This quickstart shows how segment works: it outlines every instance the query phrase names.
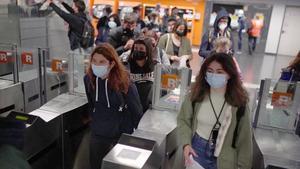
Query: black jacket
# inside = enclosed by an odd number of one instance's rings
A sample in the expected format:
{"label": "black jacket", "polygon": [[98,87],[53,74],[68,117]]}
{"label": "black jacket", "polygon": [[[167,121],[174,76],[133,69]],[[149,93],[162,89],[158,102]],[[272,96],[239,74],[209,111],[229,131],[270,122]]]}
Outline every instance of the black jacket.
{"label": "black jacket", "polygon": [[[100,78],[98,78],[98,89],[93,89],[90,78],[86,75],[84,79],[85,88],[89,106],[89,111],[91,115],[92,119],[91,126],[91,130],[93,135],[105,137],[110,138],[119,138],[122,133],[126,133],[130,134],[133,132],[133,128],[137,128],[139,122],[142,116],[142,108],[138,95],[139,97],[136,87],[133,83],[129,86],[128,93],[123,95],[107,87],[107,80],[103,80]],[[96,92],[98,90],[98,98],[96,101]],[[127,104],[127,111],[120,111],[126,109],[126,106],[123,104]]]}
{"label": "black jacket", "polygon": [[222,17],[228,17],[228,25],[225,31],[226,34],[229,34],[226,36],[230,36],[230,39],[232,44],[231,49],[232,53],[234,53],[234,45],[233,36],[231,35],[230,26],[231,20],[228,13],[225,9],[221,9],[218,13],[213,26],[213,29],[206,32],[202,37],[202,38],[199,51],[198,53],[200,57],[206,58],[210,55],[212,50],[213,50],[213,42],[218,36],[219,31],[220,31],[218,27],[219,21]]}
{"label": "black jacket", "polygon": [[[73,9],[67,4],[63,2],[62,5],[71,13],[67,13],[62,10],[53,3],[50,3],[50,5],[55,12],[66,22],[69,24],[68,39],[69,37],[70,46],[71,50],[74,50],[80,47],[81,37],[83,33],[84,25],[85,21],[88,20],[88,19],[85,13],[81,12],[75,13]],[[93,46],[93,41],[91,41],[89,45],[89,47]]]}
{"label": "black jacket", "polygon": [[124,48],[124,47],[129,39],[133,39],[138,36],[137,34],[139,33],[135,32],[134,31],[132,36],[128,36],[124,35],[123,31],[123,27],[121,26],[115,28],[110,30],[107,40],[107,42],[111,44],[116,50],[119,56],[124,52],[127,51]]}

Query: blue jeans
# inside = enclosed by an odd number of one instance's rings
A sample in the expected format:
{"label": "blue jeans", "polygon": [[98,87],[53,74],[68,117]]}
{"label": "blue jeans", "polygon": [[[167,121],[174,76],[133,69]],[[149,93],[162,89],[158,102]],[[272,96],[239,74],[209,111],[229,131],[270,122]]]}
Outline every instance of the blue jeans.
{"label": "blue jeans", "polygon": [[192,140],[192,147],[195,151],[198,156],[199,157],[194,157],[194,160],[198,162],[198,163],[206,169],[217,169],[217,159],[218,158],[214,157],[214,153],[215,145],[212,145],[208,143],[208,141],[202,138],[196,133],[193,137]]}
{"label": "blue jeans", "polygon": [[238,32],[238,50],[241,51],[242,49],[242,30],[241,28]]}

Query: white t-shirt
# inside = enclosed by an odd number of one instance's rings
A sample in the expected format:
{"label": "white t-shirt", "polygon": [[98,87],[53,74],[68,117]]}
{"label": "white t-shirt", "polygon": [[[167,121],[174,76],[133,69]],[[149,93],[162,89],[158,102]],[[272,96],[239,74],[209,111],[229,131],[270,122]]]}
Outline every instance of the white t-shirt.
{"label": "white t-shirt", "polygon": [[[207,140],[208,140],[212,129],[213,129],[214,125],[215,124],[217,120],[215,116],[214,112],[209,100],[209,96],[206,96],[201,105],[197,115],[197,120],[198,122],[196,131],[199,136]],[[211,92],[211,97],[212,103],[216,112],[218,118],[220,112],[225,99],[224,93],[221,93]],[[220,124],[221,123],[224,117],[225,111],[227,108],[228,104],[226,102],[223,109],[223,110],[219,119]]]}

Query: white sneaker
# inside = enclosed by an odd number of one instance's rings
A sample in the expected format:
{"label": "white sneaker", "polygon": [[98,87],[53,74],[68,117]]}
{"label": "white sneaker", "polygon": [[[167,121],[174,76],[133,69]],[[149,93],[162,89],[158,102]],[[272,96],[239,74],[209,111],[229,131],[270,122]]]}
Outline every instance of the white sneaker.
{"label": "white sneaker", "polygon": [[235,52],[238,54],[242,54],[242,52],[240,51]]}

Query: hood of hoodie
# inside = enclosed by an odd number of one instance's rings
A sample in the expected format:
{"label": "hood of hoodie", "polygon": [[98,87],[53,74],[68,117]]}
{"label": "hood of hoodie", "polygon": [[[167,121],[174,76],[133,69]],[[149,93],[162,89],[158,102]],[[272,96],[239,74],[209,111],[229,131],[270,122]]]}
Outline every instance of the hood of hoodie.
{"label": "hood of hoodie", "polygon": [[218,24],[221,18],[226,17],[228,18],[228,22],[227,29],[228,27],[230,28],[231,19],[228,12],[223,8],[224,9],[222,9],[217,13],[217,17],[216,18],[213,27],[214,25],[214,28],[215,32],[219,32],[219,29]]}

